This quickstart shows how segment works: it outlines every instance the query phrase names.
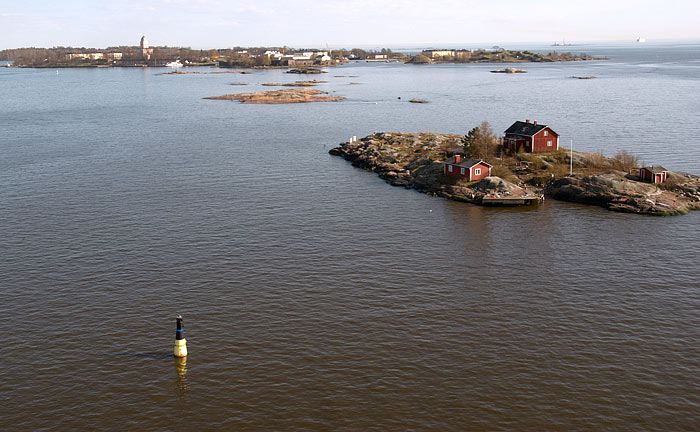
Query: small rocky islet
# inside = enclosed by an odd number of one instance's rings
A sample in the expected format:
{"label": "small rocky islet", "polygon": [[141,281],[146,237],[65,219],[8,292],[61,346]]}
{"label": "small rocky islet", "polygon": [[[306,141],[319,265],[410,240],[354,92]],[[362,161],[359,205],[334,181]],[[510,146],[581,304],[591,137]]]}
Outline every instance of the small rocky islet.
{"label": "small rocky islet", "polygon": [[237,100],[243,103],[272,104],[300,103],[321,102],[345,100],[345,97],[331,96],[322,91],[305,87],[295,88],[256,92],[246,93],[231,94],[220,96],[205,97],[204,99],[217,100]]}
{"label": "small rocky islet", "polygon": [[261,86],[273,86],[294,87],[312,87],[322,83],[328,83],[328,81],[318,80],[302,80],[289,83],[262,83]]}
{"label": "small rocky islet", "polygon": [[527,73],[527,71],[523,69],[510,67],[508,68],[496,70],[492,70],[489,72],[494,73],[501,73],[510,74],[523,73]]}
{"label": "small rocky islet", "polygon": [[377,132],[362,139],[342,143],[328,152],[332,155],[341,156],[357,167],[375,172],[388,183],[453,200],[486,206],[486,198],[497,196],[520,197],[547,197],[558,200],[599,206],[614,211],[654,215],[677,215],[700,209],[700,177],[688,174],[670,172],[666,185],[657,185],[640,181],[625,172],[614,169],[616,160],[597,154],[573,152],[574,175],[562,174],[560,168],[572,162],[568,151],[538,154],[513,154],[507,157],[500,170],[509,174],[506,179],[495,176],[468,183],[443,175],[443,163],[450,155],[461,152],[463,135],[432,133],[393,133]]}

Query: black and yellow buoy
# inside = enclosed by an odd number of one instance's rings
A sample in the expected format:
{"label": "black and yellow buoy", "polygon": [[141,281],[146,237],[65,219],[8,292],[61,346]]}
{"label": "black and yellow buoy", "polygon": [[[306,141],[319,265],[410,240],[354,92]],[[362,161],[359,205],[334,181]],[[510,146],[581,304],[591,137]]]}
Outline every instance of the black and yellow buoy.
{"label": "black and yellow buoy", "polygon": [[186,340],[184,336],[184,329],[182,323],[183,319],[180,314],[176,318],[177,323],[176,336],[174,348],[174,356],[179,358],[183,358],[187,356],[187,351]]}

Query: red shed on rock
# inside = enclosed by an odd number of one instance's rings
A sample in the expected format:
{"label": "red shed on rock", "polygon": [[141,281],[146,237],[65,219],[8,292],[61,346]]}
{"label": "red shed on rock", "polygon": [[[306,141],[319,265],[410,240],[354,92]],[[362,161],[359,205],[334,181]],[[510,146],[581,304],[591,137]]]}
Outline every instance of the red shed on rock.
{"label": "red shed on rock", "polygon": [[503,142],[504,148],[515,152],[522,151],[527,153],[540,152],[549,152],[558,150],[559,146],[559,135],[546,125],[539,125],[536,121],[531,124],[528,119],[525,122],[517,121],[506,130]]}
{"label": "red shed on rock", "polygon": [[660,183],[664,182],[667,178],[668,174],[666,169],[661,166],[649,166],[647,167],[643,167],[639,169],[639,176],[642,180],[647,181],[654,183]]}
{"label": "red shed on rock", "polygon": [[464,179],[468,181],[473,181],[480,180],[491,175],[491,170],[492,166],[482,160],[468,159],[463,159],[460,155],[456,155],[446,160],[443,164],[444,168],[444,174],[448,176]]}

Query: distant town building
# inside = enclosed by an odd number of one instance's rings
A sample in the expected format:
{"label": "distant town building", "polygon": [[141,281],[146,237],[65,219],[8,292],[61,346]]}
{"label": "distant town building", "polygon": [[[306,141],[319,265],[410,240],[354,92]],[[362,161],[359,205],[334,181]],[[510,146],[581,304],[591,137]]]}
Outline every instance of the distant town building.
{"label": "distant town building", "polygon": [[153,52],[153,49],[149,47],[149,43],[148,40],[145,35],[143,35],[140,41],[140,45],[141,53],[142,57],[146,60],[149,61]]}
{"label": "distant town building", "polygon": [[307,66],[312,65],[315,63],[313,59],[303,56],[296,56],[288,60],[288,66],[292,67],[301,66]]}
{"label": "distant town building", "polygon": [[455,51],[453,50],[424,50],[421,54],[425,56],[433,59],[441,57],[454,57],[455,55]]}
{"label": "distant town building", "polygon": [[466,179],[468,181],[473,181],[480,180],[491,175],[491,170],[492,166],[482,160],[469,159],[465,159],[459,154],[448,159],[443,163],[444,173],[445,175],[462,179]]}
{"label": "distant town building", "polygon": [[105,58],[105,57],[104,53],[97,52],[95,53],[69,53],[68,55],[68,59],[70,60],[79,59],[96,60]]}
{"label": "distant town building", "polygon": [[455,58],[458,60],[467,60],[471,58],[472,54],[471,50],[461,49],[463,50],[456,50],[454,53]]}
{"label": "distant town building", "polygon": [[559,146],[559,135],[546,125],[538,124],[536,120],[531,124],[529,119],[524,122],[517,121],[506,130],[503,142],[504,148],[515,152],[522,151],[527,153],[540,152],[549,152],[558,150]]}

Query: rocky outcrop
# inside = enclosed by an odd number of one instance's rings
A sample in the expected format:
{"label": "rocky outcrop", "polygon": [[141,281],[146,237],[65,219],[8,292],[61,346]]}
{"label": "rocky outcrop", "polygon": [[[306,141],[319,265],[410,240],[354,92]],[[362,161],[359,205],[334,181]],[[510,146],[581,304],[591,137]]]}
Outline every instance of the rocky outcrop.
{"label": "rocky outcrop", "polygon": [[555,199],[586,204],[596,205],[616,211],[656,215],[664,215],[683,214],[692,209],[700,209],[700,190],[692,188],[698,181],[690,181],[680,189],[682,192],[673,191],[662,189],[655,185],[632,180],[624,172],[616,171],[610,171],[602,174],[589,176],[572,176],[559,179],[554,181],[547,186],[546,191],[548,195]]}
{"label": "rocky outcrop", "polygon": [[527,194],[526,190],[515,184],[495,176],[487,177],[478,182],[474,187],[475,190],[488,194],[501,194],[519,197]]}
{"label": "rocky outcrop", "polygon": [[[556,179],[549,171],[552,164],[541,161],[539,171],[533,174],[531,169],[507,178],[517,180],[517,184],[498,177],[488,177],[476,183],[469,183],[444,176],[442,162],[462,146],[462,135],[429,133],[410,134],[396,133],[375,133],[362,139],[343,143],[339,146],[330,150],[330,154],[340,156],[351,162],[353,166],[375,172],[391,185],[404,187],[453,200],[487,205],[487,201],[538,202],[545,193],[550,197],[559,200],[600,206],[608,210],[656,215],[683,214],[692,209],[700,209],[700,177],[676,173],[669,173],[669,178],[663,187],[638,181],[623,172],[611,170],[612,161],[598,154],[574,153],[573,166],[590,171],[599,166],[599,174],[584,176],[576,175]],[[533,176],[537,177],[542,172],[548,173],[542,187],[533,186]],[[568,165],[570,155],[561,155]],[[528,178],[529,186],[525,187],[523,179]]]}
{"label": "rocky outcrop", "polygon": [[304,80],[302,81],[296,81],[292,83],[264,83],[260,85],[265,86],[274,86],[295,87],[312,87],[320,83],[326,83],[329,81],[313,80]]}
{"label": "rocky outcrop", "polygon": [[393,185],[416,189],[426,192],[437,193],[441,187],[435,178],[442,173],[442,165],[436,161],[439,155],[443,155],[445,147],[453,145],[461,139],[461,135],[456,135],[425,133],[421,134],[381,133],[376,133],[357,141],[344,143],[337,147],[330,150],[330,154],[340,156],[351,162],[353,166],[376,172],[383,179]]}
{"label": "rocky outcrop", "polygon": [[443,175],[442,161],[446,158],[446,154],[461,143],[462,135],[429,133],[413,134],[389,133],[376,133],[357,141],[344,143],[328,152],[332,155],[340,156],[351,162],[353,166],[375,172],[383,179],[394,186],[400,186],[453,200],[481,204],[484,196],[491,194],[500,194],[518,196],[529,195],[526,191],[518,186],[497,177],[489,177],[473,185],[463,185],[456,182],[447,182]]}
{"label": "rocky outcrop", "polygon": [[489,72],[494,73],[505,73],[509,74],[518,73],[527,73],[527,71],[523,69],[515,68],[509,67],[511,68],[507,68],[498,70],[492,70]]}
{"label": "rocky outcrop", "polygon": [[286,73],[301,74],[316,74],[325,73],[327,72],[320,70],[322,69],[314,68],[295,68],[287,71]]}
{"label": "rocky outcrop", "polygon": [[325,92],[318,90],[306,88],[297,88],[293,89],[287,89],[258,92],[234,94],[210,97],[206,97],[203,99],[224,100],[238,100],[244,103],[261,103],[272,104],[295,103],[321,102],[330,101],[336,101],[346,99],[343,97],[330,96]]}

